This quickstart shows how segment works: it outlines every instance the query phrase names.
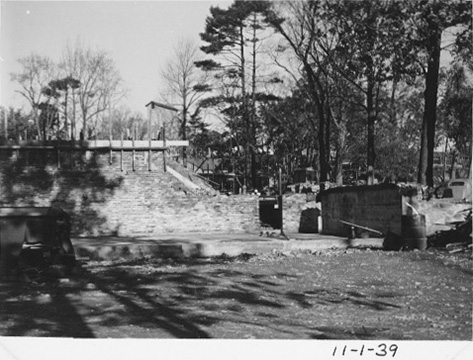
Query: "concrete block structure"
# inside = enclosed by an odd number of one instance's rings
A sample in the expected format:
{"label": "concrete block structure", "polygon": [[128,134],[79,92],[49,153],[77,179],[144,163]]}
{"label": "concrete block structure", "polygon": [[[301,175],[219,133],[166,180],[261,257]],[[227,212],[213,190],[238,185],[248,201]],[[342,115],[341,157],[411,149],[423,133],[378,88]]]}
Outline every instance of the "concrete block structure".
{"label": "concrete block structure", "polygon": [[399,188],[395,185],[387,184],[382,185],[343,187],[335,188],[326,190],[320,193],[320,197],[322,205],[322,217],[323,229],[321,233],[340,236],[349,236],[350,227],[340,221],[348,222],[373,229],[386,234],[388,231],[400,235],[402,232],[401,225],[401,221],[403,213],[403,196]]}

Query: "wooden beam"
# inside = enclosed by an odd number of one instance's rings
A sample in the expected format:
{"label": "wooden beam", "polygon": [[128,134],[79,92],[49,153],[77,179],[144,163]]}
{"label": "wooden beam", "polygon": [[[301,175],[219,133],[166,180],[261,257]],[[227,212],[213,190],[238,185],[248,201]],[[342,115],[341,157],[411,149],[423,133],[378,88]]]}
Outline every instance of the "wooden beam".
{"label": "wooden beam", "polygon": [[[120,151],[120,167],[121,171],[125,170],[123,168],[123,158],[124,154],[122,148]],[[123,133],[121,133],[121,146],[123,149]]]}
{"label": "wooden beam", "polygon": [[110,136],[110,145],[109,160],[109,164],[112,165],[113,161],[113,152],[112,143],[112,139]]}
{"label": "wooden beam", "polygon": [[[166,151],[163,151],[163,164],[164,172],[168,171],[167,170],[166,163]],[[166,148],[166,139],[165,128],[163,125],[162,130],[163,140],[163,144]]]}
{"label": "wooden beam", "polygon": [[383,235],[383,233],[377,230],[373,229],[367,227],[352,223],[341,220],[339,220],[340,222],[353,228],[357,228],[368,231],[381,235]]}
{"label": "wooden beam", "polygon": [[148,108],[148,133],[149,141],[148,160],[148,171],[151,171],[151,147],[152,143],[151,130],[151,124],[152,110],[154,107],[154,103],[152,106]]}
{"label": "wooden beam", "polygon": [[136,126],[134,129],[134,133],[132,139],[133,150],[132,151],[132,171],[135,171],[135,152],[134,148],[135,146],[136,130]]}
{"label": "wooden beam", "polygon": [[164,150],[173,147],[189,146],[189,141],[185,140],[154,140],[150,143],[149,141],[121,140],[98,140],[93,142],[85,141],[81,143],[71,142],[55,142],[49,141],[45,142],[33,141],[27,142],[22,140],[19,144],[13,145],[0,145],[0,149],[9,150],[54,150],[58,148],[62,150],[134,150],[138,150],[142,151],[147,150]]}

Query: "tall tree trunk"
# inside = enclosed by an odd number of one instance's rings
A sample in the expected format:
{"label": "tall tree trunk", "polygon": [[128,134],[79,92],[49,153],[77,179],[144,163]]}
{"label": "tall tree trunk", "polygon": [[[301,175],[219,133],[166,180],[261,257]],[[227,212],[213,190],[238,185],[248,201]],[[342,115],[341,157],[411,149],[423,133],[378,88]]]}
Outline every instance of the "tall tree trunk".
{"label": "tall tree trunk", "polygon": [[428,41],[427,48],[429,56],[428,66],[426,76],[426,87],[424,93],[424,112],[421,137],[421,144],[419,165],[418,178],[418,182],[423,185],[433,187],[433,166],[434,158],[435,136],[436,114],[437,101],[438,83],[440,59],[441,45],[441,30],[435,23],[431,22],[429,24],[430,35]]}
{"label": "tall tree trunk", "polygon": [[[189,106],[187,102],[187,87],[188,87],[187,83],[188,81],[186,72],[183,72],[183,79],[182,79],[184,87],[182,90],[182,103],[183,107],[182,114],[182,120],[180,130],[180,136],[182,140],[187,140],[187,132],[186,130],[187,126],[188,106]],[[182,150],[182,154],[183,166],[187,168],[187,147],[183,145]]]}
{"label": "tall tree trunk", "polygon": [[456,177],[455,162],[456,164],[456,155],[457,155],[455,150],[453,151],[452,152],[451,160],[450,175],[450,179],[455,179]]}
{"label": "tall tree trunk", "polygon": [[245,128],[245,162],[244,166],[245,176],[245,185],[247,184],[248,176],[248,156],[250,149],[249,143],[250,131],[250,127],[248,107],[248,103],[246,93],[246,73],[245,68],[246,64],[244,46],[245,46],[244,31],[243,27],[240,27],[240,49],[241,83],[241,91],[243,106],[243,120]]}
{"label": "tall tree trunk", "polygon": [[[34,106],[33,109],[33,115],[35,123],[35,125],[38,131],[38,136],[39,140],[41,140],[45,139],[45,138],[42,133],[41,129],[40,118],[39,113],[37,109],[37,106]],[[5,138],[8,139],[8,136]]]}
{"label": "tall tree trunk", "polygon": [[[183,105],[182,120],[180,132],[181,132],[180,136],[182,140],[187,140],[186,128],[187,126],[187,107],[185,95],[184,96]],[[182,152],[183,166],[187,168],[187,148],[188,147],[184,146],[182,148]]]}
{"label": "tall tree trunk", "polygon": [[443,160],[443,166],[442,177],[442,181],[444,181],[446,180],[447,164],[447,160],[448,142],[448,137],[445,137],[445,144]]}
{"label": "tall tree trunk", "polygon": [[393,81],[391,92],[390,106],[389,117],[390,115],[390,120],[392,124],[395,124],[396,120],[396,92],[398,79],[397,81],[396,77]]}
{"label": "tall tree trunk", "polygon": [[376,156],[374,139],[375,141],[375,126],[376,114],[373,99],[374,101],[374,81],[371,76],[368,77],[367,94],[367,112],[368,114],[367,123],[367,181],[368,185],[374,185],[374,168]]}
{"label": "tall tree trunk", "polygon": [[252,186],[255,190],[257,186],[256,151],[256,12],[253,16],[253,42],[252,65],[252,93],[251,116],[251,146],[251,170]]}
{"label": "tall tree trunk", "polygon": [[467,168],[467,173],[463,173],[465,174],[463,176],[471,180],[472,178],[472,167],[471,169],[472,161],[472,153],[470,148],[468,159],[467,157],[467,159],[466,170]]}
{"label": "tall tree trunk", "polygon": [[319,153],[319,158],[320,178],[320,182],[322,183],[327,181],[327,177],[328,173],[326,163],[326,154],[325,131],[325,120],[323,115],[323,111],[319,109],[318,113],[319,117],[319,129],[318,133]]}
{"label": "tall tree trunk", "polygon": [[65,96],[65,107],[64,111],[65,119],[65,126],[66,140],[69,140],[69,136],[68,121],[68,113],[67,109],[68,97],[68,92],[66,87]]}
{"label": "tall tree trunk", "polygon": [[346,126],[344,122],[340,120],[338,128],[338,142],[337,147],[338,147],[336,155],[335,168],[335,180],[338,185],[343,185],[343,155],[346,143],[347,130]]}
{"label": "tall tree trunk", "polygon": [[329,180],[331,175],[330,156],[330,139],[331,117],[331,113],[330,109],[329,100],[327,96],[323,96],[324,108],[324,119],[325,123],[324,130],[324,134],[325,140],[324,138],[325,152],[324,150],[325,157],[324,162],[326,169],[327,175],[327,180]]}
{"label": "tall tree trunk", "polygon": [[[73,136],[75,139],[76,129],[76,117],[75,119],[76,107],[75,94],[74,87],[72,87],[72,103],[73,109],[71,126],[73,129]],[[84,124],[84,129],[86,125],[87,124]]]}
{"label": "tall tree trunk", "polygon": [[319,124],[317,140],[318,138],[319,156],[319,172],[320,170],[319,180],[320,184],[328,180],[328,166],[327,159],[329,154],[327,154],[327,148],[329,148],[329,144],[327,143],[326,128],[326,117],[324,103],[323,91],[318,91],[317,89],[318,85],[316,79],[316,75],[309,63],[305,62],[304,67],[307,76],[310,94],[315,104],[315,108],[318,118],[318,126]]}
{"label": "tall tree trunk", "polygon": [[428,152],[427,147],[428,139],[427,130],[427,126],[425,118],[425,112],[424,117],[422,124],[421,131],[421,139],[419,159],[418,172],[418,183],[426,186],[427,180],[427,175],[426,177],[427,169],[427,162],[428,164],[427,156]]}

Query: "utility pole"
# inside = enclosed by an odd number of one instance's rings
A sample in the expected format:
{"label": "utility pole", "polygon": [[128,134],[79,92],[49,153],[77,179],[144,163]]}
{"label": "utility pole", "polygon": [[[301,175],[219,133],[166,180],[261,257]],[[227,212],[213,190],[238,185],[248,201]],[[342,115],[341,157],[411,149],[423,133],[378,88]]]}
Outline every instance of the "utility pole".
{"label": "utility pole", "polygon": [[281,216],[281,222],[280,235],[286,238],[286,240],[290,240],[289,239],[284,232],[283,225],[284,221],[283,212],[283,203],[282,184],[282,169],[283,168],[279,167],[278,176],[278,183],[279,191],[278,200],[278,204]]}

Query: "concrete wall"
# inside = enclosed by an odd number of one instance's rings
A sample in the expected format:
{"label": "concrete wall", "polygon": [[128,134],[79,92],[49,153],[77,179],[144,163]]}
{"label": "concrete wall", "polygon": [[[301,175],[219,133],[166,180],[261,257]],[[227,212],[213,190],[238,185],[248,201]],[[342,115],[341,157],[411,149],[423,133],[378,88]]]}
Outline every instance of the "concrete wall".
{"label": "concrete wall", "polygon": [[380,231],[385,234],[389,231],[401,235],[402,197],[400,191],[396,185],[376,185],[374,186],[361,186],[334,188],[325,191],[320,194],[321,200],[323,229],[321,233],[342,236],[348,236],[348,227],[339,221],[342,220],[371,228]]}
{"label": "concrete wall", "polygon": [[[58,168],[57,154],[53,152],[26,152],[22,149],[19,153],[3,150],[0,154],[0,206],[59,206],[71,215],[73,226],[73,235],[105,235],[138,236],[177,232],[257,232],[259,228],[258,199],[254,196],[231,196],[221,195],[202,185],[202,189],[191,189],[169,172],[165,172],[162,153],[152,152],[152,171],[148,170],[148,151],[135,152],[134,171],[132,169],[132,152],[124,152],[122,160],[120,151],[113,151],[111,158],[108,151],[97,151],[80,154],[76,152],[60,153],[60,168]],[[193,176],[168,159],[167,164],[191,179]]]}

